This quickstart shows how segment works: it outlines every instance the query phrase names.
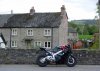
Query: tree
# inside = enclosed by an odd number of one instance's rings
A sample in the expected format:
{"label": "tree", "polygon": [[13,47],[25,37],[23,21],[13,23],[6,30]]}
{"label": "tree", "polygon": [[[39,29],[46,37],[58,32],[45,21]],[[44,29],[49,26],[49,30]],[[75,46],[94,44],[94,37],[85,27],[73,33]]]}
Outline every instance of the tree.
{"label": "tree", "polygon": [[[98,6],[97,10],[98,8],[99,20],[99,28],[100,26],[100,0],[98,0],[98,4],[97,8]],[[99,50],[100,48],[100,27],[99,29]]]}
{"label": "tree", "polygon": [[97,7],[97,12],[99,15],[100,18],[100,0],[98,0]]}
{"label": "tree", "polygon": [[76,32],[77,30],[78,34],[82,34],[82,32],[81,32],[79,27],[77,27]]}
{"label": "tree", "polygon": [[[99,29],[99,34],[95,36],[98,36],[99,39],[96,39],[95,42],[91,48],[99,48],[100,50],[100,35],[99,37],[100,32],[100,28]],[[98,0],[97,7],[97,11],[99,18],[99,20],[97,17],[97,22],[98,24],[96,25],[100,27],[100,5],[100,0]]]}
{"label": "tree", "polygon": [[83,35],[89,35],[89,26],[90,25],[86,24],[85,23],[83,31]]}
{"label": "tree", "polygon": [[74,29],[77,28],[77,25],[72,21],[69,22],[69,27],[73,27]]}

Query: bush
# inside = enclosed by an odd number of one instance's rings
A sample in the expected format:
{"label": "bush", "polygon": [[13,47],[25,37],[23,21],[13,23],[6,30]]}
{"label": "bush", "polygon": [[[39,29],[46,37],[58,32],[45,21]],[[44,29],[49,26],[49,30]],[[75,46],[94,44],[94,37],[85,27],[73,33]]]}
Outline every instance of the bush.
{"label": "bush", "polygon": [[90,47],[90,49],[99,49],[99,40],[96,40],[93,45],[93,46]]}

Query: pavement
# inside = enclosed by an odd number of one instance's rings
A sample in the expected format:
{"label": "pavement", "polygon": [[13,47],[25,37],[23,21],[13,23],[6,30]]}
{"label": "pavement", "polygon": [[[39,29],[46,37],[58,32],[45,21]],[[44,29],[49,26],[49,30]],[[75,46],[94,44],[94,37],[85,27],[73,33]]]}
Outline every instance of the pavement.
{"label": "pavement", "polygon": [[49,65],[46,67],[40,67],[36,65],[0,65],[0,71],[100,71],[100,65],[77,65],[74,67],[68,67],[65,65]]}

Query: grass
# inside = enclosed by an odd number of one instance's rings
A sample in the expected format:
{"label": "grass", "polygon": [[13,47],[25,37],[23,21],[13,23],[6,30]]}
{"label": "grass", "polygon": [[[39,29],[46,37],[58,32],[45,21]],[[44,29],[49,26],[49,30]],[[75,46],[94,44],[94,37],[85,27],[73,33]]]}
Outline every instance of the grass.
{"label": "grass", "polygon": [[79,39],[92,39],[93,37],[93,35],[79,35]]}

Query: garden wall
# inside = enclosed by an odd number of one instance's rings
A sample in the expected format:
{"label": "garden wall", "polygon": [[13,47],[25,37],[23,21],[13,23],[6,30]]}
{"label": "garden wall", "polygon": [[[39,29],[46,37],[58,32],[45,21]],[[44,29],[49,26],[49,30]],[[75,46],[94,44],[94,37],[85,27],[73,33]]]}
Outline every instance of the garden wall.
{"label": "garden wall", "polygon": [[[0,64],[34,64],[36,59],[37,53],[36,55],[36,50],[32,49],[0,49]],[[100,51],[93,50],[89,51],[91,50],[73,50],[74,56],[76,56],[78,64],[85,65],[100,65]]]}

